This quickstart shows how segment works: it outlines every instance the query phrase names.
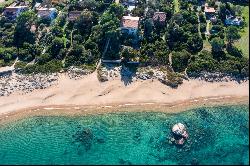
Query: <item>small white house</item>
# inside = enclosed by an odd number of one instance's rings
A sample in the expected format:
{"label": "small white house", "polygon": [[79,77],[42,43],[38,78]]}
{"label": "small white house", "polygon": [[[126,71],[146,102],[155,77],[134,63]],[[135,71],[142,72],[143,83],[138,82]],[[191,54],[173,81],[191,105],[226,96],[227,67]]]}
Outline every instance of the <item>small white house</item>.
{"label": "small white house", "polygon": [[122,33],[126,33],[132,35],[136,35],[138,31],[139,23],[139,21],[140,17],[124,16],[123,15],[121,25],[121,29]]}
{"label": "small white house", "polygon": [[56,12],[57,12],[56,8],[39,8],[37,11],[38,17],[41,18],[50,18],[52,21],[56,16]]}
{"label": "small white house", "polygon": [[34,9],[37,11],[41,6],[41,3],[39,3],[38,2],[34,5]]}
{"label": "small white house", "polygon": [[243,25],[243,19],[240,17],[231,16],[227,16],[225,20],[225,24],[228,25],[232,25],[239,26]]}

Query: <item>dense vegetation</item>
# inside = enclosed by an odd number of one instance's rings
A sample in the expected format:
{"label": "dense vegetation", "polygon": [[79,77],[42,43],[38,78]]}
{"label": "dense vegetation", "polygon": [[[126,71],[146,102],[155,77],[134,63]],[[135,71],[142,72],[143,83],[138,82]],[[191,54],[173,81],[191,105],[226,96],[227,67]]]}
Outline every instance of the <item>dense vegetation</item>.
{"label": "dense vegetation", "polygon": [[[85,0],[81,1],[71,0],[68,4],[60,3],[54,5],[60,12],[55,20],[43,19],[37,17],[33,7],[36,1],[32,1],[30,10],[22,13],[14,20],[9,20],[2,16],[0,19],[0,67],[13,64],[17,56],[19,60],[15,67],[19,68],[28,73],[37,72],[57,72],[68,67],[73,66],[92,68],[96,65],[100,58],[113,60],[122,59],[124,63],[131,61],[139,61],[141,65],[161,66],[170,67],[177,73],[186,73],[190,76],[195,76],[204,71],[211,72],[222,72],[233,75],[242,76],[248,76],[248,70],[249,66],[248,59],[244,58],[242,51],[234,43],[241,38],[239,31],[245,27],[228,26],[224,25],[225,16],[227,11],[239,16],[242,14],[238,4],[231,4],[222,0],[220,6],[217,21],[212,23],[211,29],[215,32],[208,35],[205,34],[207,26],[206,18],[202,11],[204,8],[198,9],[199,4],[199,0],[179,0],[179,8],[178,12],[174,11],[175,8],[173,0],[154,0],[147,2],[144,0],[139,1],[136,8],[132,12],[132,16],[140,16],[139,31],[137,36],[122,34],[120,28],[119,30],[121,17],[126,14],[126,8],[120,4],[116,4],[111,0]],[[155,11],[161,11],[166,13],[166,24],[161,24],[157,21],[153,21],[152,17]],[[67,18],[69,12],[75,10],[82,11],[80,17],[74,21],[69,21]],[[208,0],[208,5],[218,8],[214,0]],[[211,49],[206,46],[207,41],[211,47]],[[239,4],[245,3],[241,0]]]}

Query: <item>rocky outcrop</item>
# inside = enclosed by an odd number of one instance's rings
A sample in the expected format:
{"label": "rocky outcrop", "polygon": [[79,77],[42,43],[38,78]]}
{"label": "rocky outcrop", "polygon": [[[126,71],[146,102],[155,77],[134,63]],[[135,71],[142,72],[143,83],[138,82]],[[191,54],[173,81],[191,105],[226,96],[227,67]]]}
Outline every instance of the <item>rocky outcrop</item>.
{"label": "rocky outcrop", "polygon": [[31,92],[36,89],[43,89],[51,86],[57,84],[58,78],[58,74],[54,73],[55,74],[39,74],[25,75],[18,73],[14,73],[0,77],[0,96],[7,96],[14,92],[20,91],[18,92],[26,93]]}
{"label": "rocky outcrop", "polygon": [[249,79],[248,77],[236,77],[232,75],[224,73],[218,72],[212,72],[214,73],[206,72],[201,72],[199,73],[189,73],[189,77],[195,79],[203,80],[209,82],[221,82],[236,81],[241,82],[245,81]]}
{"label": "rocky outcrop", "polygon": [[186,132],[186,128],[182,123],[179,123],[175,124],[172,128],[172,132],[176,135],[186,138],[188,137],[187,130]]}
{"label": "rocky outcrop", "polygon": [[157,69],[143,68],[145,69],[140,70],[136,72],[136,78],[139,79],[145,80],[150,79],[162,79],[164,78],[166,74],[163,72]]}
{"label": "rocky outcrop", "polygon": [[71,66],[67,71],[68,72],[66,72],[70,79],[75,79],[75,80],[83,78],[85,75],[92,73],[92,71],[86,69],[82,69]]}
{"label": "rocky outcrop", "polygon": [[120,76],[121,72],[121,66],[105,65],[106,66],[101,66],[97,71],[97,76],[99,80],[99,81],[104,82],[109,80],[113,80],[115,78]]}
{"label": "rocky outcrop", "polygon": [[185,139],[189,138],[188,137],[188,134],[185,126],[181,123],[179,123],[175,124],[172,128],[173,138],[171,138],[171,141],[176,143],[174,144],[183,145],[185,141]]}

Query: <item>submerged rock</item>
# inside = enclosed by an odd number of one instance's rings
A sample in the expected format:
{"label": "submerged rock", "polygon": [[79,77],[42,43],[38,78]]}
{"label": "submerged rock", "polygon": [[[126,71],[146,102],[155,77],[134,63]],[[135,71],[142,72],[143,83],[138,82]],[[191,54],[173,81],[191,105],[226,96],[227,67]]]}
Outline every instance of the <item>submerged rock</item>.
{"label": "submerged rock", "polygon": [[133,165],[131,164],[133,163],[128,160],[126,160],[119,158],[118,161],[120,165]]}
{"label": "submerged rock", "polygon": [[77,142],[84,146],[86,151],[90,150],[94,136],[92,130],[89,128],[85,128],[78,130],[73,136],[73,137],[75,141],[73,142]]}
{"label": "submerged rock", "polygon": [[199,163],[197,159],[195,158],[194,157],[191,161],[191,165],[198,165]]}

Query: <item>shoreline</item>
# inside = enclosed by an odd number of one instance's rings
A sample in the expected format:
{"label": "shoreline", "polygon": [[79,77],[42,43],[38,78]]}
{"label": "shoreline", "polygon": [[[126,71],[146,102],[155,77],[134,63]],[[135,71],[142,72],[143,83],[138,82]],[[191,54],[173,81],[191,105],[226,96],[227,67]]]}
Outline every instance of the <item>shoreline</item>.
{"label": "shoreline", "polygon": [[156,108],[156,109],[163,108],[169,112],[179,112],[183,108],[187,109],[195,107],[196,105],[200,106],[212,104],[226,104],[244,102],[249,104],[249,80],[239,83],[235,81],[215,82],[207,82],[203,80],[192,79],[188,80],[184,80],[182,84],[176,88],[172,88],[163,84],[158,79],[136,80],[128,83],[120,77],[116,77],[106,82],[99,82],[96,71],[93,73],[89,74],[80,79],[70,79],[65,73],[59,74],[57,84],[43,89],[36,89],[29,93],[24,94],[19,92],[14,93],[8,96],[0,96],[0,118],[14,114],[23,110],[28,110],[45,108],[47,112],[54,107],[59,110],[76,107],[75,111],[77,114],[78,107],[83,108],[99,110],[101,113],[114,108],[122,109],[128,107],[149,109]]}
{"label": "shoreline", "polygon": [[216,97],[212,97],[191,99],[183,101],[179,101],[174,103],[120,103],[105,105],[73,105],[75,104],[67,105],[51,105],[30,107],[22,109],[17,110],[13,112],[9,112],[0,114],[0,124],[4,124],[15,121],[17,120],[35,116],[80,116],[95,115],[99,115],[109,113],[114,113],[137,112],[160,112],[170,114],[175,114],[187,111],[194,109],[203,107],[208,108],[213,107],[241,105],[245,105],[249,106],[249,100],[248,96],[220,96]]}

